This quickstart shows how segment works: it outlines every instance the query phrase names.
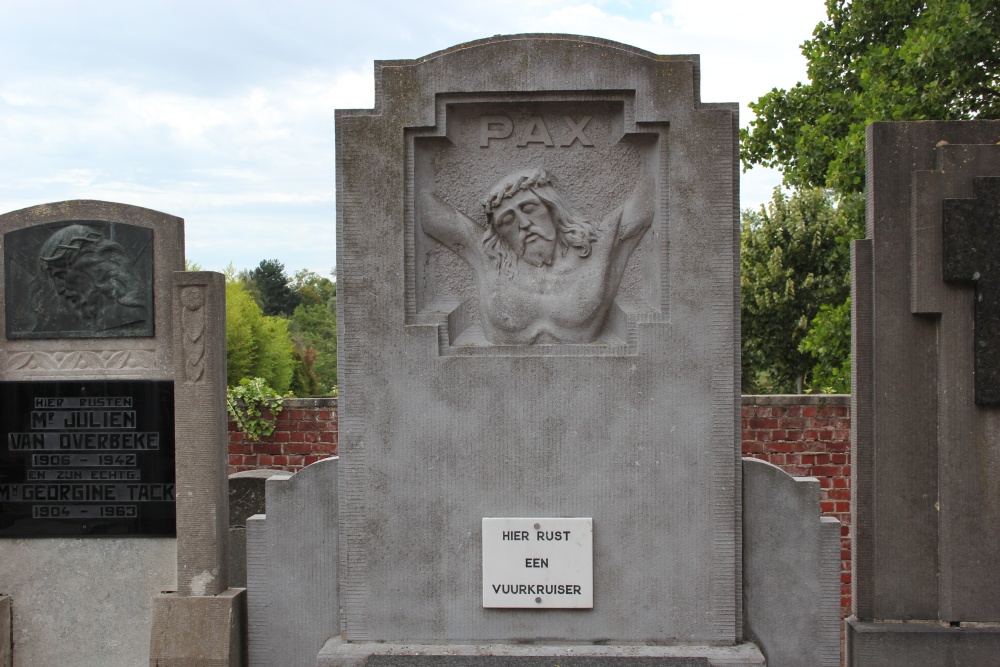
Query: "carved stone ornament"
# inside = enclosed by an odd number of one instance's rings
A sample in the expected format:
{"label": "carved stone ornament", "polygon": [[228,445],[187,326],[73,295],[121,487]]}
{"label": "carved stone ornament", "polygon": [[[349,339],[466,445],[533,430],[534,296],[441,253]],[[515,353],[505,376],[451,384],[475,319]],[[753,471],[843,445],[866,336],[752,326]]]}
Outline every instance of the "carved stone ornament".
{"label": "carved stone ornament", "polygon": [[32,226],[4,234],[6,333],[8,339],[95,338],[154,336],[153,306],[152,230],[135,225],[100,221],[73,220]]}
{"label": "carved stone ornament", "polygon": [[183,346],[185,378],[185,383],[198,383],[204,380],[204,369],[205,342],[204,338],[205,322],[205,288],[200,286],[186,286],[181,291],[180,295],[182,307],[181,322],[183,337]]}
{"label": "carved stone ornament", "polygon": [[6,371],[41,372],[64,371],[68,372],[81,371],[85,372],[115,370],[145,370],[155,368],[155,351],[151,349],[131,349],[125,350],[80,351],[49,351],[37,350],[14,353],[9,356]]}

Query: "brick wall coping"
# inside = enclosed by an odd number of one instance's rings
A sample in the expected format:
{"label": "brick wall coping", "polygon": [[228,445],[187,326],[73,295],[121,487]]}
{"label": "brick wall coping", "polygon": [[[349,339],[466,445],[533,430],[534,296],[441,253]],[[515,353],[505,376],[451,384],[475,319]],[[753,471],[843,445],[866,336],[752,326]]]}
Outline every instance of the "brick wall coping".
{"label": "brick wall coping", "polygon": [[331,397],[314,397],[312,398],[287,398],[283,399],[283,408],[308,409],[337,408],[337,398]]}
{"label": "brick wall coping", "polygon": [[851,394],[786,394],[784,395],[742,395],[742,405],[746,406],[755,405],[784,406],[803,405],[850,406]]}
{"label": "brick wall coping", "polygon": [[[797,405],[815,405],[850,406],[851,394],[785,394],[783,395],[742,395],[742,406],[759,405],[784,406]],[[338,399],[330,397],[322,397],[320,398],[285,398],[283,403],[284,408],[299,409],[337,409]]]}
{"label": "brick wall coping", "polygon": [[[742,395],[742,405],[775,405],[779,406],[792,405],[823,405],[846,406],[850,405],[850,394],[788,394],[784,395]],[[286,398],[283,402],[284,407],[297,409],[322,408],[337,408],[337,398],[325,397],[321,398]]]}

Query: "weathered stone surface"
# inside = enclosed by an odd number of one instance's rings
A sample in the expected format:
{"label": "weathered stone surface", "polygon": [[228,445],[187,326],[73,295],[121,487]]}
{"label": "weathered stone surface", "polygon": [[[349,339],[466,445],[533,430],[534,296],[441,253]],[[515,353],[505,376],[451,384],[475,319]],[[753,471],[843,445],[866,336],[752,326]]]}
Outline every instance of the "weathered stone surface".
{"label": "weathered stone surface", "polygon": [[40,665],[72,665],[82,667],[131,667],[148,662],[153,596],[172,587],[175,568],[175,540],[170,538],[51,538],[47,539],[6,539],[0,542],[3,566],[0,587],[9,596],[14,612],[13,619],[14,667],[34,667]]}
{"label": "weathered stone surface", "polygon": [[12,667],[11,642],[11,608],[10,597],[6,595],[0,595],[0,667]]}
{"label": "weathered stone surface", "polygon": [[214,596],[182,596],[175,594],[158,595],[153,601],[155,619],[150,640],[149,667],[241,667],[245,664],[242,647],[246,645],[246,589],[230,589]]}
{"label": "weathered stone surface", "polygon": [[338,459],[334,457],[311,464],[292,476],[276,475],[266,481],[266,516],[251,517],[247,522],[248,558],[248,606],[250,630],[249,657],[251,667],[313,667],[317,654],[329,638],[339,633],[338,564]]}
{"label": "weathered stone surface", "polygon": [[762,667],[766,664],[758,648],[754,644],[744,643],[733,646],[676,646],[567,644],[476,644],[422,645],[387,643],[348,643],[337,637],[327,642],[317,659],[316,667],[362,667],[380,665],[451,665],[455,664],[484,665],[550,665],[635,665],[657,664],[670,665],[706,665],[712,667]]}
{"label": "weathered stone surface", "polygon": [[974,403],[973,287],[942,281],[942,200],[972,197],[973,178],[1000,174],[1000,121],[964,122],[874,123],[868,129],[868,239],[857,244],[871,258],[870,269],[854,271],[855,292],[866,304],[855,319],[856,378],[870,378],[870,393],[861,380],[852,415],[857,435],[852,442],[855,479],[854,561],[855,613],[862,619],[937,619],[959,621],[1000,619],[1000,583],[994,575],[1000,550],[996,481],[1000,471],[994,452],[1000,441],[1000,419],[997,412]]}
{"label": "weathered stone surface", "polygon": [[[338,111],[338,320],[341,325],[341,600],[344,637],[351,641],[508,641],[542,640],[724,644],[741,640],[738,415],[737,106],[699,102],[697,56],[658,56],[605,40],[561,35],[514,35],[465,44],[416,60],[377,63],[376,110]],[[479,597],[482,517],[593,517],[595,604],[590,612],[483,609]]]}
{"label": "weathered stone surface", "polygon": [[760,646],[769,667],[838,667],[840,663],[839,601],[840,597],[840,522],[830,517],[819,517],[820,487],[816,478],[795,478],[767,462],[745,457],[743,464],[744,621],[748,636]]}
{"label": "weathered stone surface", "polygon": [[265,481],[270,477],[280,473],[281,471],[265,469],[238,472],[229,476],[229,584],[233,587],[247,587],[246,521],[251,516],[265,512]]}
{"label": "weathered stone surface", "polygon": [[[152,595],[175,586],[175,539],[109,537],[97,539],[0,539],[1,590],[10,595],[15,610],[13,623],[14,667],[41,665],[71,665],[94,666],[146,664],[148,658]],[[0,215],[0,239],[7,240],[36,230],[48,240],[58,229],[68,229],[70,221],[90,221],[94,226],[136,231],[126,245],[146,258],[136,239],[151,232],[152,302],[143,317],[152,323],[152,336],[77,338],[6,338],[0,346],[0,381],[173,379],[173,321],[171,317],[171,272],[183,270],[184,232],[181,218],[143,208],[108,202],[82,200],[46,204]],[[0,273],[0,317],[4,333],[19,328],[6,320],[8,313],[19,308],[14,299],[30,300],[30,294],[8,288],[7,279],[21,271],[38,271],[37,255],[23,267],[5,267]],[[17,247],[5,248],[3,257],[17,262]],[[120,308],[118,315],[126,315],[131,306]]]}
{"label": "weathered stone surface", "polygon": [[993,627],[950,627],[928,623],[882,623],[864,622],[851,618],[846,621],[848,652],[847,667],[910,667],[919,666],[978,667],[996,664],[1000,651],[1000,629]]}
{"label": "weathered stone surface", "polygon": [[228,588],[228,454],[226,396],[225,278],[219,273],[203,272],[179,272],[174,274],[173,315],[176,326],[174,335],[178,565],[177,580],[179,593],[183,595],[208,596],[218,594]]}
{"label": "weathered stone surface", "polygon": [[569,657],[547,658],[543,657],[477,656],[407,656],[386,655],[369,657],[365,662],[365,667],[464,667],[468,665],[476,667],[602,667],[606,665],[612,667],[712,667],[707,658],[665,658],[643,657]]}
{"label": "weathered stone surface", "polygon": [[[949,275],[975,279],[957,258],[969,254],[986,261],[981,278],[985,278],[990,255],[985,228],[945,231],[945,200],[972,200],[976,178],[1000,176],[1000,121],[876,123],[868,128],[868,239],[855,242],[853,278],[855,393],[852,409],[853,503],[853,594],[855,615],[861,620],[1000,622],[1000,580],[994,575],[1000,566],[1000,497],[996,480],[1000,478],[1000,411],[976,403],[975,286],[941,280]],[[895,664],[891,637],[880,641],[875,634],[898,632],[897,624],[884,623],[867,629],[865,651],[849,649],[857,665]],[[962,641],[970,645],[993,641],[969,632]],[[848,634],[848,642],[863,640],[859,633]]]}
{"label": "weathered stone surface", "polygon": [[947,199],[943,201],[943,230],[944,280],[974,282],[976,286],[975,297],[975,334],[974,343],[975,375],[975,403],[988,406],[1000,406],[1000,177],[973,179],[973,199]]}

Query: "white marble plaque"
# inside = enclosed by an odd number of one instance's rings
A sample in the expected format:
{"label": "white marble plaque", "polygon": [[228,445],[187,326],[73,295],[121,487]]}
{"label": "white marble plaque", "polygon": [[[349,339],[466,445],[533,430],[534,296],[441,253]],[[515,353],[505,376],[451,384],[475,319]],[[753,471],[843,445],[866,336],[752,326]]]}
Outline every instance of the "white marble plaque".
{"label": "white marble plaque", "polygon": [[591,518],[482,518],[483,559],[483,608],[593,608],[593,522]]}

